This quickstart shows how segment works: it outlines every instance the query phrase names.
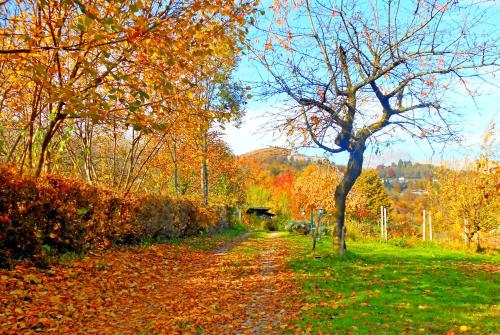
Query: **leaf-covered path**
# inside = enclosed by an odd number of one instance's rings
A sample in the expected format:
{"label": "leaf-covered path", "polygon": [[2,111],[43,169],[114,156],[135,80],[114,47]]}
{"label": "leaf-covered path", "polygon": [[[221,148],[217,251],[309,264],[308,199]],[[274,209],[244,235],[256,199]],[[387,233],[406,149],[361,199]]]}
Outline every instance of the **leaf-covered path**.
{"label": "leaf-covered path", "polygon": [[47,270],[20,267],[13,271],[0,271],[0,334],[13,334],[35,332],[59,333],[133,334],[262,334],[281,333],[299,312],[301,307],[300,290],[295,284],[293,271],[286,268],[286,260],[294,250],[280,234],[253,235],[231,248],[224,248],[214,251],[199,250],[185,245],[157,244],[144,249],[139,247],[110,251],[101,256],[92,256]]}

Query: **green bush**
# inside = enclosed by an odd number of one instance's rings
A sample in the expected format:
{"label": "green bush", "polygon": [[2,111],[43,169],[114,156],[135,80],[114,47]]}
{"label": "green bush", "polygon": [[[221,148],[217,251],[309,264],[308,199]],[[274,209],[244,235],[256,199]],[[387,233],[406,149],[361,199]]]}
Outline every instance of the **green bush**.
{"label": "green bush", "polygon": [[273,218],[274,224],[276,228],[275,230],[285,230],[286,227],[288,223],[289,223],[292,216],[290,212],[284,211],[278,211],[278,212],[275,218]]}
{"label": "green bush", "polygon": [[427,242],[421,241],[418,237],[412,236],[402,236],[402,237],[390,239],[388,242],[392,245],[403,248],[411,248],[423,246],[433,246],[433,243],[430,241],[425,241]]}

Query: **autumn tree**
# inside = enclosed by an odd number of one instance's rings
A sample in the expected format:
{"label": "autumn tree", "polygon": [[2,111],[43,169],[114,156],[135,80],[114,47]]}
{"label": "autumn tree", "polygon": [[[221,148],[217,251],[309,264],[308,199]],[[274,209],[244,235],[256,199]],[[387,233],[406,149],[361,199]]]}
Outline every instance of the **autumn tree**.
{"label": "autumn tree", "polygon": [[463,3],[455,0],[432,0],[412,2],[396,0],[374,2],[353,0],[313,1],[306,0],[293,2],[276,0],[273,5],[275,24],[259,25],[265,33],[261,49],[255,48],[255,54],[271,76],[265,87],[267,93],[284,97],[284,106],[288,113],[281,113],[280,128],[290,135],[298,134],[291,140],[304,145],[314,145],[332,154],[346,152],[349,156],[345,172],[335,191],[335,220],[334,245],[342,256],[346,252],[342,240],[347,196],[362,171],[364,153],[369,144],[377,149],[380,143],[406,138],[405,133],[432,143],[454,140],[457,132],[450,126],[453,116],[451,88],[459,87],[470,95],[476,94],[468,78],[487,79],[488,74],[498,70],[499,44],[496,36],[487,32],[481,22],[488,21],[489,7],[469,1]]}
{"label": "autumn tree", "polygon": [[437,223],[447,229],[454,227],[458,231],[465,235],[467,246],[470,247],[472,239],[476,237],[478,241],[477,247],[480,248],[478,233],[482,232],[486,233],[499,225],[498,195],[497,185],[498,175],[497,168],[491,172],[486,173],[475,170],[458,171],[450,170],[443,171],[438,175],[439,183],[439,189],[431,193],[431,197],[434,202],[434,212],[439,213]]}
{"label": "autumn tree", "polygon": [[390,202],[387,190],[384,187],[381,179],[375,170],[370,169],[362,172],[360,176],[357,180],[353,188],[348,197],[347,206],[347,212],[349,216],[359,221],[367,221],[371,223],[378,221],[380,213],[380,207],[385,206],[390,213]]}
{"label": "autumn tree", "polygon": [[[239,46],[245,37],[245,24],[254,11],[254,3],[244,1],[150,1],[130,0],[118,2],[105,0],[91,1],[31,1],[12,1],[0,4],[0,59],[2,74],[0,123],[7,131],[3,160],[16,163],[20,168],[37,175],[50,170],[54,155],[64,147],[66,134],[80,136],[86,179],[96,179],[92,174],[91,136],[93,127],[113,123],[113,127],[126,137],[129,132],[136,131],[133,141],[148,141],[147,136],[155,132],[160,140],[165,134],[165,125],[160,121],[166,117],[170,119],[174,104],[176,111],[184,112],[189,106],[196,83],[190,79],[204,62],[227,54],[227,49],[235,50],[230,57],[236,57],[241,50]],[[142,151],[136,146],[130,149],[136,154]],[[161,142],[156,137],[152,150]]]}
{"label": "autumn tree", "polygon": [[333,197],[331,196],[337,186],[341,177],[337,168],[329,164],[316,164],[318,163],[307,166],[296,179],[293,188],[293,195],[299,207],[308,211],[313,211],[319,208],[323,208],[328,212],[332,212],[335,207],[335,202]]}
{"label": "autumn tree", "polygon": [[243,115],[246,98],[245,90],[241,84],[232,80],[232,73],[236,66],[235,62],[236,56],[232,50],[225,51],[226,56],[216,60],[210,60],[201,66],[199,74],[196,78],[197,95],[193,99],[194,103],[193,110],[195,118],[192,122],[199,126],[194,130],[199,136],[198,142],[201,153],[201,192],[205,204],[208,204],[209,190],[208,152],[209,142],[209,133],[215,127],[220,126],[231,121],[239,121]]}
{"label": "autumn tree", "polygon": [[207,168],[210,172],[207,182],[209,186],[209,199],[211,203],[225,204],[234,207],[240,206],[246,201],[246,194],[245,175],[242,168],[239,164],[238,160],[231,151],[226,143],[219,138],[216,138],[209,142],[207,162],[208,160]]}
{"label": "autumn tree", "polygon": [[474,237],[477,241],[477,249],[480,249],[479,232],[487,233],[491,230],[498,227],[500,223],[500,168],[499,163],[492,160],[492,147],[494,140],[494,124],[491,124],[483,137],[481,154],[474,164],[467,166],[462,170],[442,169],[437,176],[438,184],[430,186],[429,201],[437,217],[437,222],[441,229],[449,229],[454,227],[465,236],[466,244],[469,248]]}

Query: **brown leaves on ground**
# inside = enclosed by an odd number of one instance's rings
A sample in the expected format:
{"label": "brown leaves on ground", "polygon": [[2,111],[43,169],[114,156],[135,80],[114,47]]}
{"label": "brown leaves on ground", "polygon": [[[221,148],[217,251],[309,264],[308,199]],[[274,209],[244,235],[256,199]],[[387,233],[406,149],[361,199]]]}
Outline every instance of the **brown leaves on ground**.
{"label": "brown leaves on ground", "polygon": [[146,249],[136,248],[109,251],[103,256],[90,256],[67,265],[54,267],[47,270],[19,266],[13,271],[0,271],[0,334],[11,334],[43,332],[65,334],[95,333],[100,334],[230,334],[281,333],[300,310],[300,291],[295,285],[293,272],[285,268],[285,259],[291,251],[280,237],[262,239],[248,239],[230,252],[217,254],[212,251],[193,250],[188,247],[165,244],[154,245]]}

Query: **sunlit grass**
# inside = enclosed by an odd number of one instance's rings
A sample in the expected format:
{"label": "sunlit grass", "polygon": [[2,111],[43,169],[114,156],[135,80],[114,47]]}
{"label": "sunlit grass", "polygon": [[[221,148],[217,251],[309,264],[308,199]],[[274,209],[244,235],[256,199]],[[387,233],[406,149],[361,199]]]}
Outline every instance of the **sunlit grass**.
{"label": "sunlit grass", "polygon": [[[353,242],[348,245],[349,251],[343,259],[332,256],[331,239],[322,239],[318,246],[317,258],[308,251],[303,253],[291,261],[291,267],[296,271],[298,279],[305,291],[307,304],[303,308],[302,319],[296,322],[305,330],[309,328],[313,333],[334,334],[444,334],[450,331],[457,333],[478,334],[500,334],[498,318],[500,311],[498,304],[500,293],[499,256],[474,255],[431,247],[400,248],[389,244]],[[310,245],[312,241],[307,237],[292,235],[288,238],[293,244]]]}

